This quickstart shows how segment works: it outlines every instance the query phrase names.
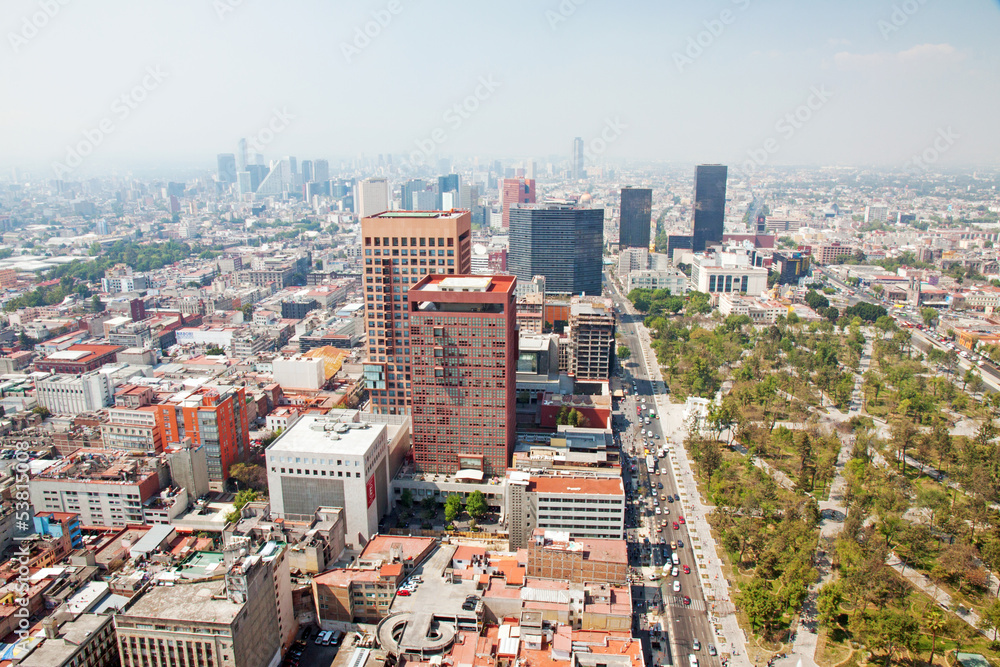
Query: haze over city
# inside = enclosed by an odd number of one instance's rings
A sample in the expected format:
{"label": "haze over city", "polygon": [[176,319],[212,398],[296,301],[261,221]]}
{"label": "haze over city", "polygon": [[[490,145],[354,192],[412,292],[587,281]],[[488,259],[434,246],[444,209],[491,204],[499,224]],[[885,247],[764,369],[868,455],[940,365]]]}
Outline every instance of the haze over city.
{"label": "haze over city", "polygon": [[[882,2],[725,1],[612,3],[596,0],[490,3],[344,2],[203,0],[153,4],[116,1],[42,3],[18,0],[7,4],[2,25],[6,50],[0,64],[4,86],[2,165],[38,169],[66,160],[67,149],[108,118],[114,129],[81,167],[85,175],[126,168],[208,167],[215,152],[232,151],[239,137],[256,135],[278,109],[293,119],[267,146],[267,154],[311,154],[337,159],[382,153],[400,158],[427,144],[436,129],[446,138],[433,142],[433,156],[538,157],[565,155],[571,137],[596,138],[610,121],[623,128],[597,160],[651,160],[680,163],[741,161],[772,138],[777,142],[768,164],[901,165],[932,143],[941,128],[959,137],[937,163],[939,167],[993,164],[1000,147],[994,113],[1000,102],[1000,4],[985,0]],[[777,126],[796,111],[804,122]]]}

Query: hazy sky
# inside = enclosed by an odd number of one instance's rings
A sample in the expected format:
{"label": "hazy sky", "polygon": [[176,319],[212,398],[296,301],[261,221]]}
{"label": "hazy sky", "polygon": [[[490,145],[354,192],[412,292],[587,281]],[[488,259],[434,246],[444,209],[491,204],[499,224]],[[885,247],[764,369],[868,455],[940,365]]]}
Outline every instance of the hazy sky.
{"label": "hazy sky", "polygon": [[574,135],[583,137],[598,159],[644,158],[677,162],[744,162],[755,155],[768,164],[878,164],[900,167],[915,154],[935,159],[937,165],[997,164],[1000,145],[997,118],[1000,102],[1000,4],[995,0],[514,0],[503,2],[408,0],[345,2],[330,0],[7,0],[4,4],[0,70],[2,85],[0,163],[52,170],[52,162],[66,162],[69,145],[94,144],[75,174],[85,176],[110,166],[212,166],[216,152],[234,152],[239,136],[260,137],[265,157],[334,158],[364,154],[479,155],[498,158],[568,156]]}

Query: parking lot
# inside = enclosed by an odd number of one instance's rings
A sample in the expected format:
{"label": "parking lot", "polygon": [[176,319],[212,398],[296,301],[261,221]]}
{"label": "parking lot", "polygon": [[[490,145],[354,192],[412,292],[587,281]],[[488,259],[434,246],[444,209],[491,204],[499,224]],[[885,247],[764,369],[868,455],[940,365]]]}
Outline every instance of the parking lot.
{"label": "parking lot", "polygon": [[[318,634],[318,629],[314,626],[307,626],[311,629],[310,636],[306,641],[302,655],[296,659],[292,655],[293,646],[286,654],[285,659],[282,664],[288,667],[330,667],[337,655],[339,647],[331,645],[321,646],[315,644],[315,640]],[[301,629],[297,637],[301,638],[306,629]]]}

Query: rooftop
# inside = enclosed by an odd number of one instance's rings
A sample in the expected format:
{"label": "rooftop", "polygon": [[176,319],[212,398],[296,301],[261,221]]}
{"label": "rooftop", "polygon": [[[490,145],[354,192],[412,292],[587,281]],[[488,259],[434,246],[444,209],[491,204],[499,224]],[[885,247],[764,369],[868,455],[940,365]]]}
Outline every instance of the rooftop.
{"label": "rooftop", "polygon": [[559,476],[547,476],[545,477],[531,477],[529,490],[537,493],[556,494],[575,494],[624,496],[623,484],[621,478],[598,478]]}
{"label": "rooftop", "polygon": [[196,583],[161,586],[155,587],[140,597],[130,610],[121,616],[128,619],[139,618],[152,618],[160,621],[171,620],[183,623],[191,622],[230,625],[243,605],[232,602],[227,598],[224,581],[216,580]]}
{"label": "rooftop", "polygon": [[306,413],[267,447],[268,454],[288,452],[305,453],[340,454],[360,456],[365,454],[386,429],[385,425],[370,424],[366,422],[343,421],[335,415],[331,416]]}

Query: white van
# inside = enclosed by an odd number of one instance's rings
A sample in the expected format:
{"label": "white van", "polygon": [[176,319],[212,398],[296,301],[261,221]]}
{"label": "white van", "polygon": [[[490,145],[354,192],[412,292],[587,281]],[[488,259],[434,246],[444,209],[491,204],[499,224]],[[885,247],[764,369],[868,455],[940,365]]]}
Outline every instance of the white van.
{"label": "white van", "polygon": [[689,654],[689,666],[692,667],[698,667],[698,658],[695,654],[691,653],[693,654]]}
{"label": "white van", "polygon": [[671,560],[674,566],[675,565],[679,565],[679,557],[676,551],[674,551],[671,555]]}

